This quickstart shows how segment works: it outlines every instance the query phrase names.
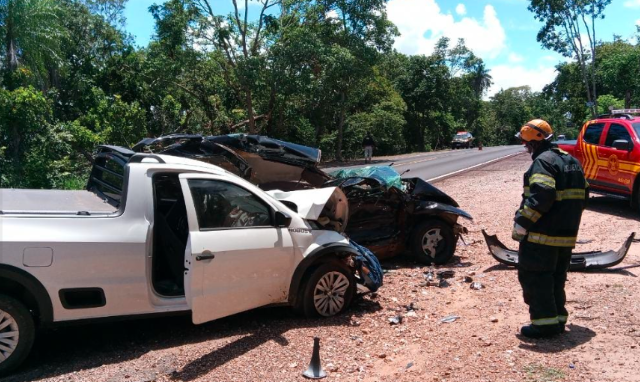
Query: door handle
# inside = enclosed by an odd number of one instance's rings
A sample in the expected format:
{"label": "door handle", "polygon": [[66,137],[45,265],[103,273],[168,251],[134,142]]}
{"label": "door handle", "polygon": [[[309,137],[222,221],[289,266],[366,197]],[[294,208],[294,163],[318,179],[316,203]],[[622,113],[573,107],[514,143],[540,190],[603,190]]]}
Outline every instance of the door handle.
{"label": "door handle", "polygon": [[215,258],[215,256],[212,252],[208,251],[203,251],[201,255],[197,255],[196,257],[196,261],[199,261],[213,259]]}

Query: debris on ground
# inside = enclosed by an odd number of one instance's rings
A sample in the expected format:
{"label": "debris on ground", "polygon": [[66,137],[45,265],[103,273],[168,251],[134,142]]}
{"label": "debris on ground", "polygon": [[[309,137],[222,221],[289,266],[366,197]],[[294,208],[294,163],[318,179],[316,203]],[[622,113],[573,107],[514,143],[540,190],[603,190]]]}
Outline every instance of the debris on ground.
{"label": "debris on ground", "polygon": [[449,279],[454,277],[455,275],[455,271],[451,270],[442,270],[444,271],[439,271],[437,274],[438,277],[442,279]]}
{"label": "debris on ground", "polygon": [[396,325],[402,323],[403,319],[403,316],[399,315],[397,315],[395,316],[388,319],[388,320],[391,325]]}
{"label": "debris on ground", "polygon": [[478,282],[473,282],[470,284],[470,288],[476,290],[480,290],[484,288],[484,285],[482,283]]}
{"label": "debris on ground", "polygon": [[461,317],[454,315],[452,315],[450,316],[445,317],[440,320],[441,323],[450,323],[454,322]]}

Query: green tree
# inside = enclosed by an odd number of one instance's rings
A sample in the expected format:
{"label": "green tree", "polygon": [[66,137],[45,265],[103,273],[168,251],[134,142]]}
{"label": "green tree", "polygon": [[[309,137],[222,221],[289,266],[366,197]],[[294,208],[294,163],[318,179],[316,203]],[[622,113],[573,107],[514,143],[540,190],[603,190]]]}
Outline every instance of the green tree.
{"label": "green tree", "polygon": [[528,121],[534,118],[531,108],[530,103],[532,96],[531,89],[527,86],[522,86],[499,91],[491,98],[490,102],[495,114],[496,143],[501,144],[505,144],[516,143],[514,136],[522,125]]}
{"label": "green tree", "polygon": [[6,0],[0,3],[0,29],[3,39],[2,44],[4,59],[5,85],[14,90],[19,84],[19,78],[13,76],[21,66],[41,78],[46,74],[46,65],[56,61],[58,57],[60,40],[64,33],[60,20],[60,8],[57,2],[53,0]]}
{"label": "green tree", "polygon": [[602,89],[606,92],[610,92],[614,96],[624,100],[624,108],[631,108],[631,103],[640,101],[640,45],[633,45],[618,38],[616,38],[613,42],[600,44],[597,49],[598,53],[598,73]]}
{"label": "green tree", "polygon": [[[579,65],[592,115],[595,119],[597,109],[596,68],[596,20],[604,17],[604,10],[611,0],[532,0],[528,8],[533,13],[536,19],[544,23],[537,36],[537,40],[546,48],[553,50],[567,57],[575,57]],[[585,35],[589,41],[583,41]]]}

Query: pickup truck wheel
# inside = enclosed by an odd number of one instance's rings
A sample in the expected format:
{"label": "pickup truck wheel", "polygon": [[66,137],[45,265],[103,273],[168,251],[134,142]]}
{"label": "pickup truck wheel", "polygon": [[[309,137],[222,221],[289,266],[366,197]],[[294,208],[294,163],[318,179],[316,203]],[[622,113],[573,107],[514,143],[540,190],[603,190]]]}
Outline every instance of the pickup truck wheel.
{"label": "pickup truck wheel", "polygon": [[35,326],[33,318],[25,306],[17,300],[11,297],[4,295],[0,295],[0,375],[4,375],[17,367],[25,360],[29,353],[33,344],[35,336]]}
{"label": "pickup truck wheel", "polygon": [[456,238],[451,227],[444,222],[439,220],[428,220],[417,226],[414,231],[411,241],[410,249],[412,253],[419,262],[428,265],[434,263],[438,265],[444,264],[451,260],[455,251],[456,243]]}
{"label": "pickup truck wheel", "polygon": [[345,266],[337,262],[331,262],[322,265],[313,272],[305,285],[302,303],[303,313],[309,318],[322,316],[323,317],[330,317],[342,313],[348,308],[355,293],[356,287],[356,281],[352,272]]}

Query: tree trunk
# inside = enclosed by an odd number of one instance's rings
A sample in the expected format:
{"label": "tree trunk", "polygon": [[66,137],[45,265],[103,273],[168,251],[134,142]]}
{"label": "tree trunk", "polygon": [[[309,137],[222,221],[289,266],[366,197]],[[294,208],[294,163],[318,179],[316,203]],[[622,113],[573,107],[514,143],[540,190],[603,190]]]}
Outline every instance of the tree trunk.
{"label": "tree trunk", "polygon": [[592,119],[595,119],[597,117],[596,112],[596,110],[593,105],[594,105],[592,98],[592,96],[590,86],[589,75],[584,59],[580,59],[582,60],[579,60],[583,81],[587,95],[587,99],[589,104],[592,105],[590,108],[592,116]]}
{"label": "tree trunk", "polygon": [[246,104],[248,115],[249,134],[256,134],[256,127],[255,123],[253,107],[252,102],[252,93],[250,89],[246,89]]}
{"label": "tree trunk", "polygon": [[336,159],[339,161],[343,161],[342,152],[343,130],[346,110],[345,99],[346,97],[344,91],[341,94],[341,107],[339,120],[338,125],[338,138],[336,148]]}
{"label": "tree trunk", "polygon": [[625,93],[625,109],[630,109],[631,107],[631,92],[628,88]]}

